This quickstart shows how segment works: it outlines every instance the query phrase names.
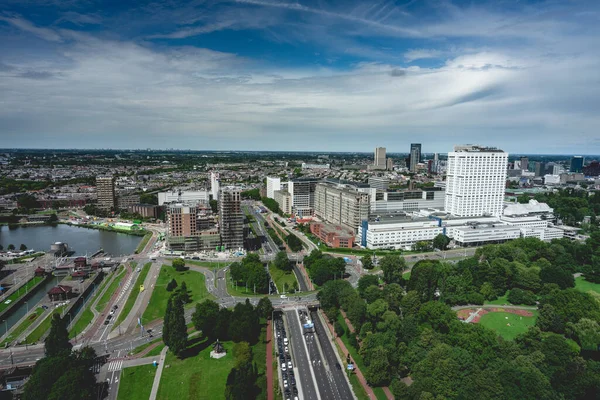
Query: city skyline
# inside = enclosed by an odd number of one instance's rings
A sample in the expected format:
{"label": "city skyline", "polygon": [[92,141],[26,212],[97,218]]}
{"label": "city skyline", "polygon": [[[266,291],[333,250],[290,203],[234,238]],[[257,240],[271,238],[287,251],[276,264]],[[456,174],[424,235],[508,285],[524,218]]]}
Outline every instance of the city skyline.
{"label": "city skyline", "polygon": [[600,154],[597,71],[600,63],[600,29],[596,21],[600,5],[591,1],[561,4],[552,2],[493,2],[409,1],[402,3],[283,2],[256,0],[208,1],[195,6],[185,3],[158,3],[102,8],[83,2],[27,2],[8,0],[0,9],[0,133],[7,148],[170,148],[200,150],[248,150],[354,152],[381,145],[403,154],[408,143],[423,143],[424,153],[448,153],[454,144],[474,143],[497,146],[511,154]]}

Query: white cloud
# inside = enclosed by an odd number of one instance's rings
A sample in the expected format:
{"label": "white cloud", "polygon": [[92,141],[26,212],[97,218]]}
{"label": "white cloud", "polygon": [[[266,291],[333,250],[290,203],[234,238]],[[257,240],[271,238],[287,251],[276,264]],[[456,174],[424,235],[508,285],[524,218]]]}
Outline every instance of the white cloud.
{"label": "white cloud", "polygon": [[0,21],[4,21],[24,31],[28,32],[45,40],[56,42],[62,41],[61,37],[54,31],[50,29],[38,27],[26,20],[22,18],[18,17],[10,17],[0,16]]}

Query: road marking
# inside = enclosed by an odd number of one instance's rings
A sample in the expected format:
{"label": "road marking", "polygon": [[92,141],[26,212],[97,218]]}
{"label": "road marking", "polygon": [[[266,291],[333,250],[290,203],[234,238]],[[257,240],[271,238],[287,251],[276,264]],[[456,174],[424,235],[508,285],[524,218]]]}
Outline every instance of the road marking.
{"label": "road marking", "polygon": [[116,360],[110,362],[108,367],[108,371],[111,372],[122,370],[123,360]]}

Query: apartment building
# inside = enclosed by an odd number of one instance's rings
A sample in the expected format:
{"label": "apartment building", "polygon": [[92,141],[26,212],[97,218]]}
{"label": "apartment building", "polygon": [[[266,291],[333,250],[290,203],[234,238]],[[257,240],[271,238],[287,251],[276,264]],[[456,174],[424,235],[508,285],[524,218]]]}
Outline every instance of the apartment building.
{"label": "apartment building", "polygon": [[281,190],[281,179],[278,177],[271,177],[267,176],[266,181],[266,197],[270,198],[275,199],[274,194],[275,191],[277,191]]}
{"label": "apartment building", "polygon": [[315,215],[327,223],[340,225],[353,231],[356,232],[362,221],[369,218],[369,194],[364,192],[360,192],[353,188],[341,186],[337,186],[326,183],[318,183],[315,189]]}
{"label": "apartment building", "polygon": [[244,238],[243,234],[244,220],[244,215],[241,208],[241,191],[237,188],[222,188],[219,193],[219,229],[221,236],[222,245],[227,249],[237,250],[243,247]]}
{"label": "apartment building", "polygon": [[107,210],[114,209],[117,207],[117,202],[115,190],[115,178],[112,176],[102,176],[96,177],[96,181],[97,203],[99,208]]}
{"label": "apartment building", "polygon": [[158,192],[158,204],[161,206],[166,203],[170,203],[175,202],[175,203],[198,204],[208,204],[209,200],[209,192],[205,190],[193,190],[177,189],[172,191],[162,192]]}
{"label": "apartment building", "polygon": [[448,154],[447,174],[445,200],[445,211],[453,215],[463,217],[489,215],[498,216],[502,215],[505,184],[508,161],[508,154],[502,150],[472,145],[455,146],[454,151]]}

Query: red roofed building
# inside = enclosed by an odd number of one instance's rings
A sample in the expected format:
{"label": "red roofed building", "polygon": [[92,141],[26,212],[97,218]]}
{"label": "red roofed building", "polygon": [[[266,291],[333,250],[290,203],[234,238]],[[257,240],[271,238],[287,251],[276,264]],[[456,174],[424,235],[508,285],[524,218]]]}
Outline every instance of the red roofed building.
{"label": "red roofed building", "polygon": [[73,296],[73,291],[72,287],[64,285],[58,285],[54,287],[49,291],[48,290],[48,295],[51,301],[66,300]]}
{"label": "red roofed building", "polygon": [[355,236],[352,230],[338,225],[334,225],[319,223],[312,223],[310,226],[310,231],[322,241],[326,243],[329,247],[336,248],[352,248],[355,240]]}

